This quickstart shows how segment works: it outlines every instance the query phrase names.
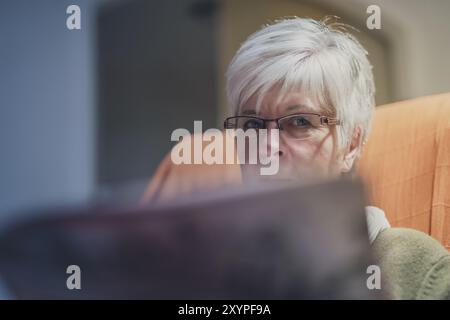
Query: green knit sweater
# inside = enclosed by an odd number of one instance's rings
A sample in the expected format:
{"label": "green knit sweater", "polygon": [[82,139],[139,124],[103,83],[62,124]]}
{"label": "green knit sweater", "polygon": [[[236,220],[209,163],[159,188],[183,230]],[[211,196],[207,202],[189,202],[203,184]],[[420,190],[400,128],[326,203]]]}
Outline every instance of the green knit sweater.
{"label": "green knit sweater", "polygon": [[373,244],[374,251],[375,255],[379,260],[381,271],[382,285],[389,293],[391,298],[398,299],[450,299],[450,253],[438,242],[426,234],[412,229],[396,228],[390,228],[381,232],[377,237]]}

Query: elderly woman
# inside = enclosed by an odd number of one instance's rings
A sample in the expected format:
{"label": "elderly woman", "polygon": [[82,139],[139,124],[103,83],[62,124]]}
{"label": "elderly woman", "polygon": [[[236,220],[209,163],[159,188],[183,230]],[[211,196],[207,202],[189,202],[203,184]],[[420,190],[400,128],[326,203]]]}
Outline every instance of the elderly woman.
{"label": "elderly woman", "polygon": [[[367,58],[367,53],[355,38],[345,31],[343,25],[317,21],[310,19],[291,18],[265,27],[248,38],[237,52],[229,67],[227,74],[227,92],[233,115],[226,120],[226,126],[244,129],[279,129],[279,139],[277,147],[271,146],[279,160],[278,174],[263,177],[254,165],[242,165],[242,171],[244,180],[301,179],[308,175],[331,177],[353,173],[370,128],[375,105],[374,96],[375,89],[371,65]],[[425,234],[414,230],[390,228],[381,208],[367,207],[369,237],[381,264],[382,278],[389,287],[393,297],[403,299],[450,298],[450,254],[436,241]]]}

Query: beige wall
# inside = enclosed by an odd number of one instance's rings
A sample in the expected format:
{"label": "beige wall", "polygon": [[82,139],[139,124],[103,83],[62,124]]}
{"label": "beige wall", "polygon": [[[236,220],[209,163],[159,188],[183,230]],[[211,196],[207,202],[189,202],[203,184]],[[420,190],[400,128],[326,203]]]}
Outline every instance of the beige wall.
{"label": "beige wall", "polygon": [[365,11],[368,5],[375,4],[380,6],[382,13],[382,29],[370,32],[379,34],[388,39],[391,44],[392,56],[392,64],[394,80],[394,100],[400,100],[450,91],[450,0],[347,0],[343,1],[321,0],[315,0],[315,3],[332,6],[337,10],[342,10],[356,19],[358,23],[364,23],[367,15]]}

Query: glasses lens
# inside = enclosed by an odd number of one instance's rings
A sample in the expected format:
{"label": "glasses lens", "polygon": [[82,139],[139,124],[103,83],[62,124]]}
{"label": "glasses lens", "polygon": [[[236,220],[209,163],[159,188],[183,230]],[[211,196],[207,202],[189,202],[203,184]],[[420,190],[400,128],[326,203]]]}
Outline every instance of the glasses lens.
{"label": "glasses lens", "polygon": [[307,139],[311,137],[316,133],[321,130],[321,125],[320,116],[316,115],[308,115],[295,115],[280,119],[279,121],[280,127],[286,134],[295,139]]}
{"label": "glasses lens", "polygon": [[251,117],[239,116],[241,117],[237,117],[229,119],[229,123],[230,127],[238,129],[241,129],[245,131],[251,129],[256,129],[254,130],[263,129],[265,125],[263,120],[255,117]]}

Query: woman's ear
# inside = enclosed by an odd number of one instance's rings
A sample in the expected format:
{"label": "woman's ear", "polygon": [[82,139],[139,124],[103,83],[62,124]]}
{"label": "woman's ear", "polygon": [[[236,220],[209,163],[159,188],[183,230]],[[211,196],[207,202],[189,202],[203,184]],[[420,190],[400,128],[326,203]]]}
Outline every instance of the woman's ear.
{"label": "woman's ear", "polygon": [[359,154],[362,143],[362,125],[357,125],[354,130],[351,141],[350,142],[345,151],[341,167],[341,173],[346,173],[351,171],[354,165],[358,155]]}

